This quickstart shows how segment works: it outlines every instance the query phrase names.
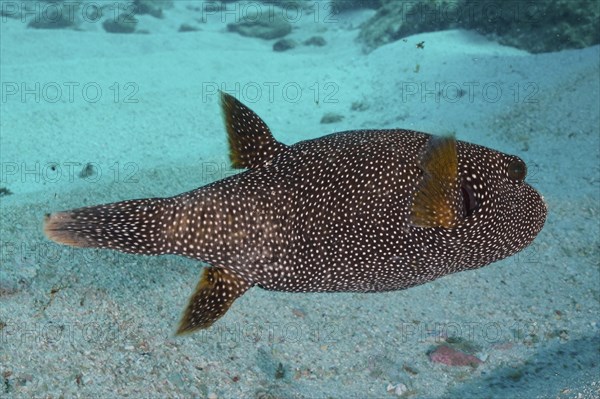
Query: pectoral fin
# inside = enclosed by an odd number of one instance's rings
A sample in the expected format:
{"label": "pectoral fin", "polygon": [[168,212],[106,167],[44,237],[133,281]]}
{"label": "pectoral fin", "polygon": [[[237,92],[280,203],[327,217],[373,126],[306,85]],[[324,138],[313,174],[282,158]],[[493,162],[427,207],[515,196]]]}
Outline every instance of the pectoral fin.
{"label": "pectoral fin", "polygon": [[217,320],[225,314],[235,300],[242,295],[251,287],[251,283],[243,279],[234,273],[222,268],[214,267],[206,267],[194,293],[191,298],[183,316],[176,334],[179,335],[189,333],[199,329],[204,329],[209,327]]}
{"label": "pectoral fin", "polygon": [[453,228],[464,218],[463,212],[462,197],[458,172],[458,161],[456,141],[453,137],[440,137],[432,136],[425,146],[419,165],[423,173],[423,178],[415,194],[411,211],[411,223],[418,227],[432,227]]}

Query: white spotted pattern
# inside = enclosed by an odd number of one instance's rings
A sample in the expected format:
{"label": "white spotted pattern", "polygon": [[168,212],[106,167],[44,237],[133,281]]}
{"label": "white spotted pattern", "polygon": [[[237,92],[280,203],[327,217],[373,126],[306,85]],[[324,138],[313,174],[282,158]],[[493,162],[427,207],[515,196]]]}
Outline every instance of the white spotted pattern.
{"label": "white spotted pattern", "polygon": [[200,260],[235,274],[249,284],[272,290],[302,292],[376,291],[395,290],[423,283],[453,272],[480,267],[513,254],[527,246],[542,228],[546,215],[546,207],[540,195],[526,183],[512,179],[507,171],[509,164],[517,158],[484,147],[457,141],[459,172],[463,185],[477,205],[454,229],[412,227],[409,216],[413,197],[422,175],[418,162],[429,136],[423,133],[401,130],[343,132],[296,144],[283,150],[266,164],[173,198],[137,200],[75,210],[67,214],[64,227],[86,245],[148,255],[177,254]]}

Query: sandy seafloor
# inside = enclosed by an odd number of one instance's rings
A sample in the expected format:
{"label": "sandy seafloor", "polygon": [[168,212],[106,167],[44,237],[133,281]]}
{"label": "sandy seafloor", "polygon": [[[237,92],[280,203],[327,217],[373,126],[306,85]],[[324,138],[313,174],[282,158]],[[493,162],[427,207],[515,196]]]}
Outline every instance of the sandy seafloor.
{"label": "sandy seafloor", "polygon": [[[358,23],[372,12],[359,12],[316,23],[311,16],[296,22],[291,37],[302,40],[319,33],[329,42],[325,47],[301,46],[286,53],[273,53],[272,42],[231,34],[219,20],[200,25],[200,32],[177,33],[178,23],[189,19],[182,1],[161,20],[139,17],[151,34],[111,35],[92,25],[82,30],[30,30],[17,19],[2,20],[0,42],[2,94],[1,131],[2,185],[13,193],[1,198],[0,345],[0,397],[97,398],[129,397],[268,398],[386,398],[388,385],[405,384],[410,398],[592,398],[600,396],[599,153],[599,47],[536,55],[499,45],[470,32],[452,31],[418,35],[380,47],[366,56],[355,41]],[[377,294],[291,294],[252,289],[211,329],[191,336],[174,337],[176,325],[202,270],[199,262],[177,257],[143,257],[107,251],[76,250],[49,243],[41,232],[44,213],[131,198],[175,195],[229,174],[226,140],[217,98],[211,91],[223,84],[264,118],[278,139],[288,144],[337,131],[368,128],[407,128],[441,134],[453,132],[462,139],[521,156],[529,165],[529,180],[545,197],[549,210],[547,224],[530,249],[480,270],[455,274],[405,291]],[[426,353],[448,336],[461,338],[479,345],[478,358],[486,360],[478,367],[453,367],[431,362]],[[421,83],[435,91],[474,87],[473,92],[453,100],[422,92]],[[327,111],[346,116],[335,124],[319,123]],[[83,179],[78,174],[86,163],[95,165],[95,174]],[[21,96],[22,84],[40,93]],[[366,110],[351,110],[352,103],[360,101]],[[103,90],[95,102],[93,89]],[[293,102],[297,87],[302,97]],[[56,86],[63,90],[56,100]]]}

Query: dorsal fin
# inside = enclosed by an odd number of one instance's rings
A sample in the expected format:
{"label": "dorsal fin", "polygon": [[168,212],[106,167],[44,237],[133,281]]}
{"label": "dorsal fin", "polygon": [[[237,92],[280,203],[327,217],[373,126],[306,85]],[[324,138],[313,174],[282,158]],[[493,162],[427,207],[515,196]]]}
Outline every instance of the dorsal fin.
{"label": "dorsal fin", "polygon": [[177,331],[177,335],[189,333],[199,329],[204,329],[210,327],[214,322],[225,314],[235,300],[245,293],[252,286],[249,282],[243,279],[239,276],[225,269],[217,267],[206,267],[194,293],[190,299]]}
{"label": "dorsal fin", "polygon": [[418,187],[414,197],[411,214],[411,223],[418,227],[432,227],[453,228],[463,219],[463,212],[462,196],[458,172],[458,159],[456,145],[456,140],[452,137],[441,137],[431,136],[426,145],[419,164],[423,174],[423,179]]}
{"label": "dorsal fin", "polygon": [[230,159],[234,168],[254,168],[264,165],[270,161],[276,156],[288,147],[274,139],[269,128],[259,116],[239,101],[234,97],[224,92],[221,92],[221,99],[225,125],[227,130],[230,150]]}

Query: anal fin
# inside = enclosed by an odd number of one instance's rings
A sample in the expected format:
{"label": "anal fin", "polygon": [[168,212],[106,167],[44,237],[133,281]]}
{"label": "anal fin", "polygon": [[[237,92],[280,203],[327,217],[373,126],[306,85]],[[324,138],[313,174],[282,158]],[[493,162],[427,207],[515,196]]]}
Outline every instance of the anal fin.
{"label": "anal fin", "polygon": [[181,320],[177,331],[177,335],[189,333],[199,329],[204,329],[209,327],[217,320],[226,313],[234,301],[242,295],[251,287],[251,283],[243,279],[234,273],[219,267],[207,267],[204,270],[201,278],[192,296]]}

